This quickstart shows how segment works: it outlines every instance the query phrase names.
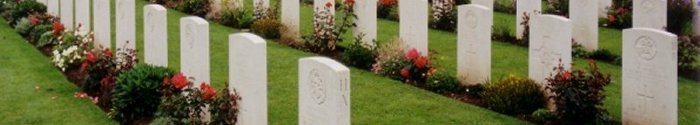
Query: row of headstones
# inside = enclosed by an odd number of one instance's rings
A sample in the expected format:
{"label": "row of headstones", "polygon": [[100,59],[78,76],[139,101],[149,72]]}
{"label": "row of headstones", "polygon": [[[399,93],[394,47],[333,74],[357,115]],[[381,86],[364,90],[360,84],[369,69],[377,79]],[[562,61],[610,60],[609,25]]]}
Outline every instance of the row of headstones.
{"label": "row of headstones", "polygon": [[[324,57],[311,57],[299,59],[299,124],[350,124],[350,78],[349,69],[340,63]],[[267,124],[267,61],[266,40],[256,35],[248,33],[230,34],[229,39],[229,89],[235,89],[243,97],[240,104],[240,113],[238,118],[240,124]],[[196,88],[202,83],[210,83],[209,42],[209,25],[207,21],[199,17],[192,16],[181,18],[180,23],[181,31],[180,35],[181,39],[181,68],[182,72],[196,79]],[[167,66],[168,62],[167,17],[167,9],[159,5],[144,5],[144,49],[146,63],[158,66]],[[117,33],[127,25],[136,25],[132,22],[120,23],[120,21],[135,20],[134,9],[135,4],[133,0],[117,0]],[[105,18],[109,21],[109,13],[107,8],[107,13],[95,13],[95,21],[99,18]],[[108,0],[107,2],[96,2],[95,7],[110,8]],[[129,48],[135,48],[135,43],[131,41]],[[65,18],[71,15],[60,15]],[[118,46],[121,40],[118,35]],[[109,47],[110,43],[103,46]],[[60,8],[70,8],[64,6]],[[106,14],[101,16],[98,14]]]}

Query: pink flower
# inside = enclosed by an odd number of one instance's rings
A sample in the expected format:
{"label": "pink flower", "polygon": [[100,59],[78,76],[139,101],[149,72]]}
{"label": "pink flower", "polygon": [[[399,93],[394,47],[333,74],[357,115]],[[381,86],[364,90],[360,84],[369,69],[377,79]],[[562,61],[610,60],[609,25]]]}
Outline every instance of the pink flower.
{"label": "pink flower", "polygon": [[400,71],[400,75],[404,77],[404,78],[408,78],[410,74],[409,70],[404,68],[405,69],[401,69]]}
{"label": "pink flower", "polygon": [[405,54],[406,59],[411,60],[412,60],[418,57],[420,54],[417,49],[414,48],[410,50],[406,53],[406,56]]}
{"label": "pink flower", "polygon": [[333,6],[333,4],[329,2],[328,2],[324,5],[328,8],[329,8]]}

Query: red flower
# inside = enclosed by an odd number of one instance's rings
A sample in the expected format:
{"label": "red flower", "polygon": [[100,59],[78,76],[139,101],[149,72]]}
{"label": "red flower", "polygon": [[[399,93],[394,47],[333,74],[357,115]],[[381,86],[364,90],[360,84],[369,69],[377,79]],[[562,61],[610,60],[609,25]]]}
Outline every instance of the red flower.
{"label": "red flower", "polygon": [[608,18],[607,18],[610,23],[614,22],[616,20],[615,16],[611,15],[608,15]]}
{"label": "red flower", "polygon": [[427,72],[428,75],[431,75],[435,73],[436,69],[432,68],[430,68]]}
{"label": "red flower", "polygon": [[420,57],[416,59],[415,62],[415,66],[419,68],[423,68],[427,65],[428,61],[428,59],[424,57]]}
{"label": "red flower", "polygon": [[417,49],[414,48],[410,50],[406,53],[406,56],[405,54],[406,59],[411,60],[412,60],[418,57],[420,54]]}
{"label": "red flower", "polygon": [[355,2],[355,0],[345,0],[345,4],[350,7],[353,7]]}
{"label": "red flower", "polygon": [[216,96],[216,92],[212,87],[207,84],[203,82],[202,84],[201,82],[200,88],[202,92],[202,97],[204,101],[209,100]]}
{"label": "red flower", "polygon": [[166,77],[167,78],[164,78],[162,82],[163,82],[164,86],[169,86],[171,82],[170,83],[170,79]]}
{"label": "red flower", "polygon": [[31,20],[31,24],[32,26],[36,26],[38,24],[40,20],[34,17],[32,17]]}
{"label": "red flower", "polygon": [[89,51],[86,56],[86,60],[90,63],[94,63],[97,62],[97,59],[93,51]]}
{"label": "red flower", "polygon": [[85,71],[88,67],[89,65],[87,61],[82,62],[84,63],[81,63],[80,69],[81,68],[80,70]]}
{"label": "red flower", "polygon": [[621,7],[617,9],[617,13],[620,14],[624,14],[625,13],[625,9]]}
{"label": "red flower", "polygon": [[177,74],[170,79],[172,80],[170,80],[173,85],[176,89],[181,90],[186,87],[188,83],[187,79],[183,73],[179,73]]}
{"label": "red flower", "polygon": [[405,69],[401,69],[400,71],[400,75],[404,77],[404,78],[408,78],[410,74],[409,70],[404,68]]}
{"label": "red flower", "polygon": [[588,63],[591,64],[595,64],[596,63],[595,60],[591,59],[588,59]]}
{"label": "red flower", "polygon": [[561,74],[564,79],[565,80],[569,80],[571,77],[571,73],[567,71],[566,71]]}
{"label": "red flower", "polygon": [[60,33],[64,31],[65,28],[63,24],[57,21],[56,20],[53,24],[53,31],[54,35],[60,35]]}
{"label": "red flower", "polygon": [[328,2],[324,5],[328,8],[329,8],[333,6],[333,4],[329,2]]}
{"label": "red flower", "polygon": [[103,52],[104,55],[106,59],[108,59],[112,58],[112,51],[108,48],[106,48]]}

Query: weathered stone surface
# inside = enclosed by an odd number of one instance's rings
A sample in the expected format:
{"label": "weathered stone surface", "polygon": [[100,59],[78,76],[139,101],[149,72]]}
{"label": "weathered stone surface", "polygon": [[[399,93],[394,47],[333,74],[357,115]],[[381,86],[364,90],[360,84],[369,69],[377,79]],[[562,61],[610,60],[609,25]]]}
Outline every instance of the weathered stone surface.
{"label": "weathered stone surface", "polygon": [[405,0],[399,2],[400,14],[400,39],[404,42],[405,48],[403,48],[407,51],[414,48],[420,51],[423,56],[428,56],[428,5],[428,0]]}
{"label": "weathered stone surface", "polygon": [[531,18],[530,40],[529,53],[529,71],[528,69],[529,78],[543,86],[547,83],[545,79],[551,75],[554,71],[553,69],[561,64],[567,70],[571,69],[572,57],[572,25],[570,20],[560,16],[550,15],[539,15]]}
{"label": "weathered stone surface", "polygon": [[264,125],[268,124],[267,95],[267,45],[264,39],[256,35],[248,33],[241,33],[237,34],[233,34],[229,36],[229,89],[234,90],[235,89],[242,98],[240,102],[240,112],[238,118],[239,119],[238,124],[245,125]]}
{"label": "weathered stone surface", "polygon": [[144,8],[144,55],[146,63],[158,66],[168,67],[168,46],[167,23],[167,9],[161,5],[155,4],[145,5]]}
{"label": "weathered stone surface", "polygon": [[493,11],[485,6],[474,4],[462,5],[458,7],[458,48],[458,57],[457,61],[458,71],[458,77],[465,79],[467,84],[475,84],[482,83],[489,80],[491,72],[491,33],[493,22]]}
{"label": "weathered stone surface", "polygon": [[350,117],[350,70],[345,66],[340,63],[328,58],[322,57],[308,57],[299,60],[299,124],[302,125],[350,125],[351,122]]}

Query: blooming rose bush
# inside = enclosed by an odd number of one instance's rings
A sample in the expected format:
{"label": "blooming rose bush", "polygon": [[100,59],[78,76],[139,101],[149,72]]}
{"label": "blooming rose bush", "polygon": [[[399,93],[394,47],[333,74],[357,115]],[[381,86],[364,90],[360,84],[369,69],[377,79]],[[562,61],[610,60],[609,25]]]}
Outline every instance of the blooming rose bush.
{"label": "blooming rose bush", "polygon": [[[94,38],[94,34],[85,32],[81,32],[78,30],[67,32],[64,31],[65,29],[61,23],[56,22],[54,25],[54,29],[53,31],[55,35],[61,35],[56,38],[58,41],[58,45],[54,48],[52,60],[53,64],[63,71],[66,71],[67,68],[78,68],[77,66],[84,60],[89,50],[93,49]],[[80,28],[81,24],[77,27]]]}
{"label": "blooming rose bush", "polygon": [[553,100],[555,108],[554,113],[557,117],[557,122],[560,124],[578,124],[591,123],[610,120],[610,117],[607,112],[602,106],[605,98],[604,91],[605,86],[609,85],[611,81],[610,74],[605,74],[600,72],[594,60],[589,60],[589,66],[587,70],[582,70],[574,69],[573,71],[569,71],[563,68],[561,64],[554,69],[554,73],[551,77],[546,78],[547,82],[546,90],[552,93],[549,98]]}
{"label": "blooming rose bush", "polygon": [[452,0],[433,0],[432,9],[432,17],[430,21],[430,25],[432,29],[433,28],[448,31],[455,31],[456,27],[457,16],[457,12],[454,8],[456,3]]}
{"label": "blooming rose bush", "polygon": [[433,74],[435,70],[429,63],[430,59],[425,56],[421,56],[421,52],[420,52],[414,48],[405,53],[404,58],[393,58],[389,60],[379,60],[377,64],[374,65],[373,70],[375,72],[392,78],[401,80],[408,83],[425,83],[428,76]]}
{"label": "blooming rose bush", "polygon": [[335,16],[332,12],[333,3],[328,2],[321,8],[316,8],[313,21],[314,25],[314,30],[313,34],[303,36],[304,42],[303,48],[309,51],[314,52],[326,55],[330,55],[335,52],[337,43],[344,40],[340,35],[346,33],[350,27],[355,26],[355,24],[351,19],[358,17],[354,14],[354,10],[355,0],[345,0],[339,10],[346,14],[340,18],[342,22],[336,25],[336,20]]}

